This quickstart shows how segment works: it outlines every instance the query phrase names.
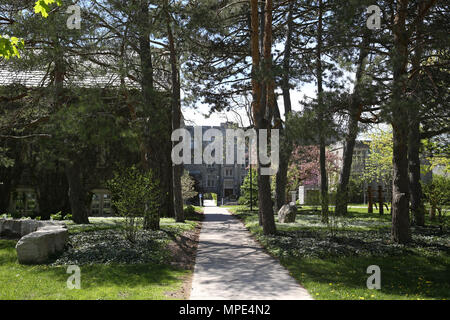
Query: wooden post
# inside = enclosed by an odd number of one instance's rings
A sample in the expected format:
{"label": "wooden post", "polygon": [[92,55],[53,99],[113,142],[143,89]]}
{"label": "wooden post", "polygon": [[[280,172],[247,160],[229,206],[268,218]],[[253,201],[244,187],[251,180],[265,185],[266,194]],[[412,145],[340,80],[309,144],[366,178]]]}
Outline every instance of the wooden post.
{"label": "wooden post", "polygon": [[368,186],[368,191],[367,189],[368,197],[368,212],[369,214],[373,213],[373,209],[372,192],[372,187],[370,186]]}
{"label": "wooden post", "polygon": [[380,186],[379,184],[378,189],[379,210],[379,214],[382,215],[384,214],[384,210],[383,203],[384,205],[383,192],[381,184]]}

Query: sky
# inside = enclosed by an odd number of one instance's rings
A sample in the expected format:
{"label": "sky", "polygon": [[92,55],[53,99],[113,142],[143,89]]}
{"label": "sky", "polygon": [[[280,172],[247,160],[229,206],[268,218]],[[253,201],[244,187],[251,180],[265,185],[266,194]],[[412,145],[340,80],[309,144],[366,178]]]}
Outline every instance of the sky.
{"label": "sky", "polygon": [[[203,115],[208,114],[209,110],[208,105],[203,104],[199,104],[197,109],[182,107],[183,116],[187,124],[199,126],[218,126],[222,123],[228,121],[238,122],[236,116],[232,111],[228,112],[214,113],[208,118]],[[291,90],[291,100],[293,111],[301,111],[301,107],[299,101],[303,99],[305,95],[310,98],[314,99],[317,95],[316,90],[316,86],[314,82],[305,84],[298,89],[294,90]],[[385,131],[391,128],[389,124],[378,124],[371,126],[373,127],[366,132],[360,132],[357,139],[362,140],[370,140],[369,135],[380,130]],[[237,110],[244,122],[244,126],[248,126],[249,124],[247,116],[244,110]],[[281,114],[284,114],[284,105],[282,96],[279,94],[278,103]]]}
{"label": "sky", "polygon": [[[209,112],[209,106],[204,104],[198,104],[197,109],[182,107],[182,110],[185,121],[198,126],[218,126],[222,123],[228,121],[237,122],[235,112],[228,112],[214,113],[208,118],[203,116]],[[291,102],[293,111],[300,111],[301,109],[299,101],[302,100],[305,95],[310,98],[316,98],[316,89],[314,83],[309,83],[304,85],[299,89],[295,90],[291,90]],[[245,111],[242,109],[236,111],[240,114],[245,126],[249,125],[248,119]],[[282,96],[280,95],[278,99],[278,104],[280,109],[280,113],[284,115],[284,105]]]}

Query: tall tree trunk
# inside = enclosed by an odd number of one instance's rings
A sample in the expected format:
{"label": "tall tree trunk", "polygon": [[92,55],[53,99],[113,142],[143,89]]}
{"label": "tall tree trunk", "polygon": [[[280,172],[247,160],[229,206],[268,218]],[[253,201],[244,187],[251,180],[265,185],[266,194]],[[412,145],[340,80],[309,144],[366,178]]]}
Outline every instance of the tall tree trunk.
{"label": "tall tree trunk", "polygon": [[139,48],[139,52],[141,68],[141,87],[143,92],[144,98],[145,107],[152,109],[153,107],[153,91],[154,87],[153,80],[153,67],[150,43],[150,20],[148,4],[148,0],[140,0],[140,7],[138,15]]}
{"label": "tall tree trunk", "polygon": [[316,73],[318,89],[318,115],[319,139],[319,153],[320,173],[321,179],[320,183],[321,203],[321,208],[322,222],[328,222],[328,215],[329,211],[328,207],[329,203],[328,194],[328,180],[326,168],[326,144],[324,131],[325,127],[323,96],[323,71],[322,62],[323,30],[323,4],[322,0],[319,0],[318,27],[317,36]]}
{"label": "tall tree trunk", "polygon": [[[258,10],[258,0],[250,0],[251,8],[251,24],[252,28],[251,33],[252,65],[252,78],[253,104],[252,108],[254,121],[257,131],[264,129],[269,131],[270,127],[270,118],[273,113],[274,105],[274,81],[271,72],[272,20],[272,0],[266,0],[265,13],[265,20],[263,49],[264,55],[264,75],[270,75],[269,79],[265,81],[266,95],[265,104],[265,108],[261,108],[261,81],[259,72],[260,68],[260,63],[259,42],[258,37],[259,33]],[[257,146],[258,154],[258,191],[259,213],[262,224],[264,234],[274,234],[276,231],[273,212],[273,207],[271,197],[270,176],[261,174],[261,164],[259,154],[260,146],[259,133]]]}
{"label": "tall tree trunk", "polygon": [[[261,102],[262,98],[261,94],[262,90],[261,91],[260,68],[260,41],[258,37],[260,36],[259,31],[258,0],[250,0],[251,10],[251,44],[252,66],[252,81],[251,79],[252,87],[252,110],[253,122],[256,128],[259,124],[259,119],[262,107],[261,106]],[[259,213],[259,225],[262,226],[262,218]]]}
{"label": "tall tree trunk", "polygon": [[393,147],[393,162],[392,217],[392,229],[391,233],[393,241],[400,243],[406,243],[410,241],[411,237],[409,215],[409,191],[408,168],[408,147],[407,143],[408,137],[408,119],[406,116],[408,109],[408,104],[405,98],[405,92],[407,77],[408,49],[408,38],[405,25],[408,8],[408,0],[398,0],[397,5],[397,11],[394,20],[393,32],[394,34],[394,51],[392,52],[393,72],[394,76],[392,96],[392,107]]}
{"label": "tall tree trunk", "polygon": [[14,159],[14,165],[8,168],[4,167],[0,167],[0,214],[4,213],[9,212],[11,204],[10,202],[11,198],[11,193],[14,192],[17,186],[20,182],[20,180],[22,173],[25,168],[25,164],[22,162],[20,142],[15,142],[7,145],[13,153],[9,156]]}
{"label": "tall tree trunk", "polygon": [[[168,5],[166,2],[166,8],[167,28],[169,44],[170,58],[171,69],[172,87],[171,111],[172,117],[172,130],[174,131],[180,128],[181,124],[181,110],[180,87],[179,72],[177,60],[177,55],[170,21],[171,17],[169,11]],[[184,222],[185,218],[184,216],[182,195],[181,178],[183,169],[182,165],[172,165],[172,177],[173,201],[175,216],[177,222]],[[172,145],[175,146],[175,141]]]}
{"label": "tall tree trunk", "polygon": [[[164,112],[166,112],[163,108],[159,107],[155,100],[156,96],[154,90],[153,67],[152,54],[150,42],[151,22],[149,11],[149,0],[139,0],[139,5],[137,21],[139,44],[139,53],[141,69],[141,86],[143,94],[144,115],[149,118],[145,123],[144,131],[146,151],[146,158],[143,164],[143,170],[153,170],[154,174],[159,177],[160,201],[160,207],[163,211],[167,206],[169,193],[166,181],[167,177],[163,175],[165,172],[161,164],[164,160],[165,156],[161,150],[161,145],[169,143],[165,138],[167,134],[160,134],[167,129],[164,120]],[[154,221],[155,217],[148,217],[147,214],[144,218],[144,228],[154,229],[156,225]]]}
{"label": "tall tree trunk", "polygon": [[412,106],[409,112],[410,125],[409,125],[408,148],[408,160],[409,180],[409,184],[411,207],[412,214],[414,218],[414,223],[419,226],[425,226],[425,210],[422,198],[422,188],[420,182],[420,128],[420,121],[419,121],[416,107]]}
{"label": "tall tree trunk", "polygon": [[[259,14],[260,24],[259,31],[259,35],[260,59],[264,60],[263,54],[264,50],[263,43],[264,45],[265,21],[265,3],[261,1],[260,3]],[[266,99],[267,93],[266,91],[267,89],[262,79],[258,79],[262,83],[261,87],[260,98],[260,109],[262,110],[266,110]],[[260,209],[258,212],[258,221],[260,226],[263,226],[263,219],[262,212]],[[257,180],[259,186],[259,177]],[[257,169],[258,174],[259,173],[259,169]]]}
{"label": "tall tree trunk", "polygon": [[66,210],[69,206],[67,178],[65,174],[56,169],[52,170],[44,170],[39,173],[39,187],[37,199],[39,207],[39,214],[42,220],[49,220],[51,215],[60,211],[67,212]]}
{"label": "tall tree trunk", "polygon": [[356,75],[354,91],[351,98],[350,107],[350,114],[347,132],[345,139],[343,153],[343,163],[340,172],[339,181],[336,198],[336,207],[335,211],[337,215],[347,215],[348,195],[348,185],[350,177],[355,144],[358,133],[358,123],[362,112],[361,89],[361,82],[365,67],[365,60],[369,54],[368,47],[370,42],[369,37],[369,33],[366,31],[360,46],[360,50]]}
{"label": "tall tree trunk", "polygon": [[174,194],[173,189],[174,191],[173,184],[173,169],[171,163],[171,159],[169,159],[170,169],[169,171],[168,169],[168,181],[170,182],[169,185],[169,199],[172,201],[169,201],[168,214],[167,216],[170,218],[175,218],[175,205],[173,199],[174,201]]}
{"label": "tall tree trunk", "polygon": [[83,185],[81,166],[79,162],[75,159],[71,162],[67,162],[65,167],[65,171],[67,178],[69,186],[69,200],[71,208],[72,218],[75,223],[80,224],[89,224],[87,205],[86,207],[87,197],[87,193]]}
{"label": "tall tree trunk", "polygon": [[[418,102],[410,104],[409,111],[409,125],[408,148],[408,158],[409,182],[411,209],[415,224],[419,226],[425,226],[425,209],[422,200],[422,190],[420,182],[420,121],[419,117],[420,99],[414,99]],[[416,34],[415,53],[412,60],[412,64],[414,75],[412,81],[412,90],[416,95],[420,95],[420,67],[423,49],[423,18],[420,14],[424,8],[424,0],[418,0],[417,9],[418,17],[416,21]]]}
{"label": "tall tree trunk", "polygon": [[5,213],[9,211],[9,207],[10,197],[12,189],[12,187],[11,183],[9,179],[5,181],[2,176],[2,180],[0,186],[0,213]]}
{"label": "tall tree trunk", "polygon": [[[286,196],[287,174],[290,156],[292,152],[292,144],[286,132],[281,124],[281,119],[276,119],[275,124],[279,121],[280,125],[279,127],[280,133],[280,158],[279,169],[276,176],[276,203],[278,211],[286,202]],[[291,48],[293,25],[293,20],[294,0],[289,5],[286,40],[285,45],[285,50],[283,60],[283,67],[282,86],[281,84],[284,106],[285,117],[286,123],[292,110],[290,92],[290,86],[289,82],[290,78],[290,70]]]}

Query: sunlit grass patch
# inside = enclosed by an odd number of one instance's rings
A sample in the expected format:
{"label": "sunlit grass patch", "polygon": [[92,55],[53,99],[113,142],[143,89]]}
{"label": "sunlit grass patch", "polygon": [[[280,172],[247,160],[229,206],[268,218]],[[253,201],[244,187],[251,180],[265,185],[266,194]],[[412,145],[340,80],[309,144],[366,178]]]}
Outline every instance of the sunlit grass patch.
{"label": "sunlit grass patch", "polygon": [[[168,218],[162,218],[160,222],[161,231],[138,231],[146,235],[139,239],[144,247],[139,248],[139,243],[131,244],[124,239],[120,229],[123,225],[123,218],[117,217],[90,217],[90,225],[76,225],[71,222],[67,223],[70,235],[69,242],[72,246],[59,258],[59,263],[43,265],[20,265],[17,260],[17,254],[15,248],[17,241],[7,240],[0,240],[0,299],[24,300],[33,299],[148,299],[156,300],[161,299],[175,299],[171,294],[180,290],[185,278],[193,271],[178,268],[171,265],[171,257],[167,247],[173,237],[196,227],[197,222],[188,220],[184,223],[176,223],[174,219]],[[81,289],[68,290],[67,285],[67,279],[71,275],[67,273],[67,265],[79,263],[81,270]]]}
{"label": "sunlit grass patch", "polygon": [[[241,219],[249,230],[270,253],[277,258],[310,293],[316,299],[349,299],[360,300],[383,299],[448,299],[450,295],[450,234],[447,230],[441,233],[437,227],[423,228],[413,228],[413,242],[406,246],[393,243],[390,239],[390,215],[378,218],[377,215],[350,211],[348,217],[338,217],[344,223],[331,233],[327,224],[321,223],[319,214],[312,214],[309,208],[299,212],[295,223],[283,224],[277,223],[277,234],[273,236],[264,236],[258,222],[258,212],[250,212],[246,207],[234,207],[229,209]],[[381,270],[381,290],[367,290],[366,282],[369,275],[366,271],[369,265],[378,265]]]}
{"label": "sunlit grass patch", "polygon": [[106,265],[101,264],[81,266],[81,289],[68,290],[67,285],[67,280],[70,275],[66,273],[67,266],[52,266],[44,265],[28,266],[18,264],[15,249],[15,241],[0,240],[0,299],[22,300],[41,299],[150,299],[171,299],[164,293],[177,290],[182,286],[183,277],[192,271],[177,269],[167,265],[149,264],[122,265],[118,264]]}

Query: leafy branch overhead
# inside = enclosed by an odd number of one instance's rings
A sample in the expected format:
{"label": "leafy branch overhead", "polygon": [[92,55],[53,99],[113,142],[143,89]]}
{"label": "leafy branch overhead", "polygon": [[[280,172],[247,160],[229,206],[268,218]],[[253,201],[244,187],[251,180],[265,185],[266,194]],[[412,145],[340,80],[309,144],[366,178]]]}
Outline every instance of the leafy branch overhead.
{"label": "leafy branch overhead", "polygon": [[12,37],[4,36],[0,35],[0,57],[2,57],[6,59],[10,59],[11,57],[15,57],[15,56],[20,58],[20,55],[19,50],[22,50],[24,47],[24,41],[21,39],[16,38],[18,37]]}
{"label": "leafy branch overhead", "polygon": [[47,18],[51,9],[50,6],[52,4],[56,3],[57,6],[61,6],[62,4],[62,0],[40,0],[36,1],[34,8],[35,13],[37,14],[41,13],[42,17]]}
{"label": "leafy branch overhead", "polygon": [[[16,37],[11,37],[3,35],[4,36],[0,35],[0,57],[8,60],[13,57],[17,57],[20,58],[20,53],[19,51],[24,49],[24,40]],[[47,18],[51,9],[50,5],[55,4],[58,6],[62,6],[62,0],[37,0],[34,7],[34,13],[43,15],[41,17]]]}

